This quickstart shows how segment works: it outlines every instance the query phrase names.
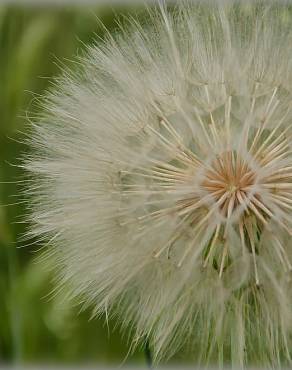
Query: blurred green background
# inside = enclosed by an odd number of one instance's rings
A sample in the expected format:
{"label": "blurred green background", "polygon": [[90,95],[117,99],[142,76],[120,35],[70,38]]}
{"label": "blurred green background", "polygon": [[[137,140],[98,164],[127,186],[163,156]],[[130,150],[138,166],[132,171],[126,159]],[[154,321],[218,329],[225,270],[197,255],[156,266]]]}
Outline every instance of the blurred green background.
{"label": "blurred green background", "polygon": [[[22,153],[28,150],[21,142],[29,125],[27,115],[32,116],[38,111],[35,101],[50,85],[54,76],[58,76],[61,72],[60,65],[64,64],[68,65],[75,55],[81,54],[85,44],[93,43],[96,34],[103,36],[104,29],[100,25],[99,18],[111,32],[116,28],[116,20],[122,14],[137,13],[143,16],[144,8],[129,6],[60,7],[25,7],[0,5],[0,172],[0,363],[88,363],[114,363],[121,364],[128,352],[127,336],[122,336],[118,330],[113,330],[115,323],[110,321],[110,337],[103,319],[89,321],[90,312],[79,313],[79,308],[62,302],[60,296],[52,297],[48,294],[53,290],[50,273],[39,263],[35,262],[36,251],[40,247],[35,244],[21,248],[24,244],[21,239],[26,227],[22,222],[25,208],[16,196],[22,185],[15,183],[22,178],[21,169],[17,167]],[[125,363],[143,362],[143,350],[128,357]]]}

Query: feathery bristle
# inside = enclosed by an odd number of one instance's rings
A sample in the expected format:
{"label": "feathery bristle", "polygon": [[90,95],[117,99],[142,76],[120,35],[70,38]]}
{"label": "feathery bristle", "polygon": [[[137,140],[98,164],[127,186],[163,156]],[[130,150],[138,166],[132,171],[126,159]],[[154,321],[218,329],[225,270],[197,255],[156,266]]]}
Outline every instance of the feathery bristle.
{"label": "feathery bristle", "polygon": [[116,37],[109,36],[103,45],[91,47],[81,63],[83,67],[78,76],[66,74],[46,100],[44,117],[35,126],[31,142],[36,152],[25,163],[33,178],[27,193],[32,195],[31,235],[47,238],[56,259],[60,286],[70,286],[70,297],[79,297],[85,305],[93,307],[94,314],[118,314],[123,325],[132,328],[134,346],[145,339],[149,340],[156,361],[169,357],[188,346],[192,351],[197,362],[205,363],[218,361],[235,364],[283,364],[290,361],[292,312],[291,275],[292,251],[292,165],[291,144],[292,60],[290,56],[292,16],[286,4],[266,2],[181,2],[171,14],[162,6],[151,13],[150,26],[143,26],[136,22]]}

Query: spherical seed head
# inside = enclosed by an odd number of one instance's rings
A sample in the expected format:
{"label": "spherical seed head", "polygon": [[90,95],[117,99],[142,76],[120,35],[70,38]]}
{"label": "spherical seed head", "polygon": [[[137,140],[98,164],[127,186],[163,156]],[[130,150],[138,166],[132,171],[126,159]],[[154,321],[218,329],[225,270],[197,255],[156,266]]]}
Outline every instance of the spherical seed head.
{"label": "spherical seed head", "polygon": [[291,228],[292,189],[291,124],[292,69],[289,52],[292,39],[290,14],[285,5],[266,5],[256,2],[229,2],[219,6],[214,2],[189,4],[183,2],[172,15],[163,8],[151,15],[151,26],[143,28],[137,22],[115,39],[110,36],[103,45],[92,47],[82,62],[83,68],[79,75],[66,75],[46,101],[46,113],[36,126],[31,142],[36,151],[26,162],[25,167],[33,173],[33,186],[27,191],[32,193],[32,233],[49,240],[49,252],[56,256],[61,286],[70,286],[72,296],[81,297],[85,305],[93,306],[95,315],[105,312],[119,315],[124,325],[133,329],[133,344],[148,338],[157,360],[172,355],[189,344],[197,361],[206,362],[219,359],[234,363],[279,363],[290,359],[291,311],[291,269],[292,257]]}

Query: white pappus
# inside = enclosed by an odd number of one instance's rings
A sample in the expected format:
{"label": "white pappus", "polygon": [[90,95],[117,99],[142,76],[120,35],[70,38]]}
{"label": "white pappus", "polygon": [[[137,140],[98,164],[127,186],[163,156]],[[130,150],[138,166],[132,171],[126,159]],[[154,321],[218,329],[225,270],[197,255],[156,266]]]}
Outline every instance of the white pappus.
{"label": "white pappus", "polygon": [[199,363],[216,362],[238,364],[283,364],[290,360],[292,308],[291,273],[292,265],[292,158],[291,154],[292,86],[292,12],[287,4],[278,2],[203,2],[182,2],[169,12],[164,4],[151,11],[147,25],[133,19],[114,36],[108,35],[105,41],[90,47],[85,57],[81,58],[79,72],[65,73],[44,101],[44,114],[35,124],[29,143],[34,150],[23,162],[31,180],[26,192],[29,196],[31,230],[29,234],[49,243],[48,253],[54,255],[60,286],[70,286],[70,296],[77,297],[97,315],[105,312],[119,317],[122,325],[131,329],[134,344],[148,339],[156,361],[188,348]]}

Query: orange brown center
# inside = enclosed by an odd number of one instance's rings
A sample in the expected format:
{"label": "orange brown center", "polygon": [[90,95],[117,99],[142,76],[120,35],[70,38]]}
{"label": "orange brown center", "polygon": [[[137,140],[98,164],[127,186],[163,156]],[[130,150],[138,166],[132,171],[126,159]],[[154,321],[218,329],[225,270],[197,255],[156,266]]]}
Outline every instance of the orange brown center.
{"label": "orange brown center", "polygon": [[249,194],[255,182],[255,174],[248,164],[244,161],[233,151],[229,151],[217,156],[205,174],[205,178],[201,185],[203,189],[207,191],[213,198],[225,217],[230,217],[233,211],[240,205],[248,204]]}

